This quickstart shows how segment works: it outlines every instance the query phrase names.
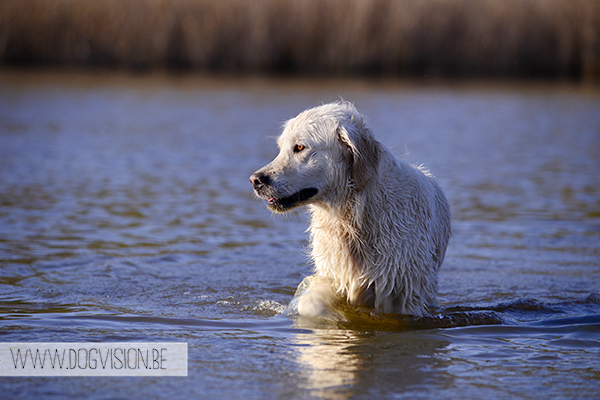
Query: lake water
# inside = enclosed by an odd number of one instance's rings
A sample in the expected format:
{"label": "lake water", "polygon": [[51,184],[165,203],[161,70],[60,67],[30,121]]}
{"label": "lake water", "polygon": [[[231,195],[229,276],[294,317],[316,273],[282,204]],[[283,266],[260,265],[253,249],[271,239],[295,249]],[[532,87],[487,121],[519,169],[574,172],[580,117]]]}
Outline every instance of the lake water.
{"label": "lake water", "polygon": [[[600,379],[600,90],[565,84],[534,83],[450,84],[385,81],[204,78],[184,76],[2,71],[0,81],[0,342],[182,341],[189,344],[189,377],[137,378],[0,378],[1,397],[14,399],[81,397],[92,399],[139,398],[298,399],[598,398]],[[353,102],[367,118],[378,139],[410,162],[427,166],[438,178],[452,205],[454,234],[440,276],[439,313],[492,313],[502,324],[413,330],[392,329],[374,324],[328,326],[303,323],[283,313],[301,280],[312,271],[305,254],[307,221],[304,212],[274,217],[254,195],[247,176],[276,156],[275,140],[283,121],[323,101],[337,100],[340,96]]]}

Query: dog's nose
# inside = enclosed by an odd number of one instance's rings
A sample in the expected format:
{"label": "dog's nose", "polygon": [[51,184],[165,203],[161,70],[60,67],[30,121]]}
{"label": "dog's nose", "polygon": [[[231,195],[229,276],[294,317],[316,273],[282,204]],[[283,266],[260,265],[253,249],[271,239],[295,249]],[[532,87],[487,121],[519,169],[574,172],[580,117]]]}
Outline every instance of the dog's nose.
{"label": "dog's nose", "polygon": [[265,185],[269,184],[270,180],[269,176],[261,173],[255,173],[250,176],[250,181],[253,185],[255,189],[257,189]]}

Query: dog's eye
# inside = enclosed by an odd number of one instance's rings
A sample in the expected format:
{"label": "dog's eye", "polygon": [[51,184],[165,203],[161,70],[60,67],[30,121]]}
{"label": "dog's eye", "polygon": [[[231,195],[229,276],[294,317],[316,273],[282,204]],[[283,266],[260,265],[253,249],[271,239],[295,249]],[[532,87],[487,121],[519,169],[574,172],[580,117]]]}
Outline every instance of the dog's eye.
{"label": "dog's eye", "polygon": [[295,154],[296,153],[303,151],[305,148],[305,146],[303,145],[297,145],[299,144],[295,145],[293,150]]}

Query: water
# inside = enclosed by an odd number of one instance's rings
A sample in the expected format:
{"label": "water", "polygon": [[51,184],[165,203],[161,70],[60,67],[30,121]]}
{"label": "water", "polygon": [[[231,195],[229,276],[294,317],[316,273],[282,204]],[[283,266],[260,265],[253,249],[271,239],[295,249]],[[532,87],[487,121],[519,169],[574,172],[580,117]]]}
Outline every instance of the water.
{"label": "water", "polygon": [[[112,73],[78,73],[2,71],[0,83],[0,341],[186,341],[190,349],[188,378],[0,378],[1,395],[7,398],[227,398],[254,399],[289,398],[364,399],[379,398],[597,398],[600,388],[600,156],[600,91],[563,84],[431,84],[398,82],[204,78],[188,76],[131,76]],[[327,326],[301,321],[282,314],[302,279],[311,272],[305,255],[307,218],[301,211],[284,217],[272,216],[252,194],[248,176],[276,155],[275,140],[282,122],[304,109],[340,96],[357,104],[380,140],[411,162],[425,164],[437,176],[452,205],[454,234],[440,277],[440,315],[495,315],[502,324],[428,329],[427,323],[408,330],[375,322]]]}

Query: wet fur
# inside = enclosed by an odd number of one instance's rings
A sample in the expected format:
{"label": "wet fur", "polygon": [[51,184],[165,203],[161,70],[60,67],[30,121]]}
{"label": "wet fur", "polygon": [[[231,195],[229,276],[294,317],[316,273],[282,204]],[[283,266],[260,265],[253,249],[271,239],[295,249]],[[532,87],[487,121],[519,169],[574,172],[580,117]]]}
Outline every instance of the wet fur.
{"label": "wet fur", "polygon": [[[383,145],[377,141],[359,113],[351,103],[343,101],[324,105],[305,111],[286,123],[278,142],[280,152],[276,159],[252,176],[268,176],[268,185],[254,186],[259,197],[272,199],[287,196],[308,187],[318,188],[318,194],[294,206],[308,205],[310,213],[310,253],[318,283],[307,288],[298,299],[298,311],[301,316],[316,318],[339,318],[334,303],[340,299],[352,305],[372,308],[382,313],[396,313],[423,316],[431,306],[435,306],[439,268],[442,264],[450,235],[450,212],[447,200],[432,176],[424,168],[414,167],[397,158]],[[294,149],[301,143],[305,148],[297,153]]]}

